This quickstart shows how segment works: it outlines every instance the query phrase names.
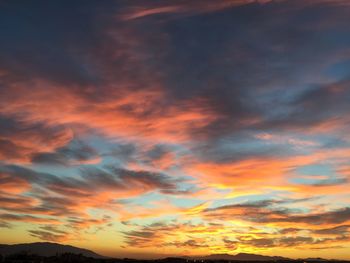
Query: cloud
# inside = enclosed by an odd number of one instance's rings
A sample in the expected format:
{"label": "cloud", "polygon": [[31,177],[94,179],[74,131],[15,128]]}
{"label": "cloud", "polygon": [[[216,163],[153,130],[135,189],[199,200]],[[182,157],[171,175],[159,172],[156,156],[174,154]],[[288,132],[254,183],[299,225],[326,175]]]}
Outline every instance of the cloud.
{"label": "cloud", "polygon": [[234,250],[237,249],[239,242],[237,241],[233,241],[229,239],[225,238],[223,238],[223,242],[224,242],[226,248],[230,250]]}
{"label": "cloud", "polygon": [[[62,224],[79,232],[90,227],[99,226],[100,229],[104,226],[111,223],[111,217],[106,215],[102,218],[98,218],[86,212],[90,209],[94,209],[112,212],[118,211],[122,217],[124,209],[115,200],[136,196],[153,191],[159,191],[160,193],[172,195],[187,193],[177,187],[181,180],[172,178],[166,175],[153,172],[143,171],[134,171],[115,167],[111,167],[103,169],[91,168],[86,168],[81,170],[81,175],[61,177],[53,174],[39,172],[23,167],[12,165],[2,165],[0,168],[0,175],[2,175],[0,182],[2,186],[16,184],[16,188],[12,189],[7,189],[4,193],[0,191],[0,201],[2,214],[0,214],[0,219],[5,224],[12,222],[24,222]],[[46,240],[62,239],[66,238],[59,233],[51,233],[45,227],[45,231],[34,230],[31,234]],[[23,183],[26,186],[18,189],[18,181]]]}
{"label": "cloud", "polygon": [[127,232],[124,232],[124,234],[127,240],[126,241],[126,242],[129,246],[140,247],[148,246],[147,243],[148,242],[152,239],[151,238],[156,236],[156,233],[152,231],[131,231]]}
{"label": "cloud", "polygon": [[[234,224],[230,225],[226,221],[225,226],[216,223],[210,224],[200,224],[173,222],[166,223],[162,222],[157,222],[153,224],[144,226],[137,226],[138,230],[123,232],[126,240],[125,241],[129,246],[142,248],[155,246],[160,247],[174,247],[184,249],[188,247],[195,249],[210,249],[214,251],[212,243],[220,249],[217,251],[227,251],[219,248],[233,250],[241,250],[245,248],[254,248],[265,249],[289,247],[290,248],[303,247],[318,248],[322,244],[332,244],[343,240],[347,240],[346,231],[332,231],[333,228],[324,228],[317,230],[313,229],[301,228],[295,231],[290,228],[286,231],[280,232],[270,231],[268,226],[265,224],[261,226],[246,228],[242,225],[238,226]],[[182,236],[185,231],[186,237]],[[316,236],[311,233],[318,233]],[[235,219],[231,217],[234,223]]]}
{"label": "cloud", "polygon": [[11,224],[8,223],[3,221],[0,221],[0,228],[11,228]]}
{"label": "cloud", "polygon": [[47,231],[39,230],[30,230],[27,232],[29,232],[31,236],[38,238],[45,241],[58,242],[63,242],[67,240],[67,233],[64,232],[59,234]]}
{"label": "cloud", "polygon": [[62,146],[69,142],[72,135],[70,130],[60,125],[49,125],[43,122],[30,121],[14,116],[0,115],[0,141],[1,147],[0,154],[3,161],[22,162],[28,162],[30,158],[30,155],[44,150],[51,150],[57,147]]}
{"label": "cloud", "polygon": [[189,247],[190,248],[208,248],[209,246],[208,244],[201,242],[196,239],[188,239],[188,240],[181,242],[177,241],[166,243],[165,242],[164,246],[173,246],[183,248]]}
{"label": "cloud", "polygon": [[71,141],[68,145],[55,149],[54,152],[39,152],[32,155],[31,160],[34,163],[44,164],[51,165],[76,165],[93,162],[100,162],[99,155],[95,149],[77,140],[75,141]]}
{"label": "cloud", "polygon": [[[318,224],[337,224],[346,222],[350,220],[350,207],[340,209],[336,210],[322,213],[315,214],[301,215],[290,215],[286,218],[282,218],[280,222],[293,222],[297,223]],[[279,219],[274,219],[271,221],[279,221]]]}
{"label": "cloud", "polygon": [[[213,208],[203,210],[204,215],[210,218],[227,219],[240,219],[244,221],[249,221],[257,223],[281,223],[285,222],[292,223],[295,225],[324,225],[341,224],[350,220],[350,207],[345,207],[340,209],[329,211],[314,213],[311,212],[303,213],[297,210],[279,206],[282,204],[286,204],[291,201],[286,202],[267,200],[257,202],[229,205]],[[287,231],[294,231],[293,228]]]}
{"label": "cloud", "polygon": [[[174,2],[170,1],[164,1],[160,4],[156,2],[151,2],[151,6],[148,1],[147,4],[143,1],[136,1],[135,5],[128,8],[123,12],[122,18],[126,20],[131,20],[143,18],[146,18],[150,16],[157,16],[173,14],[181,14],[187,16],[196,15],[200,14],[205,13],[217,12],[226,9],[230,9],[246,5],[269,4],[273,4],[276,2],[272,0],[219,0],[214,4],[209,0],[205,0],[200,2],[191,0],[189,1],[178,1]],[[336,1],[330,0],[308,0],[306,1],[295,1],[297,6],[320,5],[320,4],[335,5],[342,5],[346,6],[349,3],[345,0],[340,0]],[[282,0],[278,2],[287,1],[289,0]]]}
{"label": "cloud", "polygon": [[[30,4],[13,1],[2,1],[0,10],[1,34],[5,40],[0,43],[0,227],[15,227],[22,224],[33,238],[52,241],[82,240],[93,235],[106,234],[109,226],[123,222],[120,233],[127,245],[140,249],[164,247],[175,252],[204,253],[226,253],[234,249],[238,252],[274,248],[312,248],[335,247],[347,241],[349,217],[349,116],[349,52],[348,1],[312,0],[257,1],[231,0],[124,1],[62,1],[58,4],[40,0]],[[308,177],[299,171],[305,168],[315,175],[309,183]],[[331,166],[333,171],[325,171],[323,164]]]}
{"label": "cloud", "polygon": [[206,244],[206,239],[195,238],[197,239],[188,238],[184,238],[178,235],[184,231],[189,235],[194,235],[199,234],[204,231],[216,231],[217,226],[207,226],[203,224],[194,224],[190,222],[170,222],[166,223],[162,222],[156,222],[146,226],[139,227],[139,230],[135,230],[123,232],[125,238],[125,242],[130,246],[137,247],[149,247],[153,246],[166,247],[173,247],[184,248],[188,247],[193,248],[206,248],[210,247]]}
{"label": "cloud", "polygon": [[[96,1],[84,2],[84,10],[80,9],[82,2],[72,4],[68,1],[64,1],[59,4],[55,3],[49,4],[44,1],[39,1],[32,5],[25,4],[23,5],[19,2],[6,3],[2,4],[1,13],[1,20],[5,27],[2,32],[6,40],[1,43],[1,61],[0,68],[6,70],[9,74],[8,78],[12,79],[19,76],[21,80],[26,80],[34,78],[43,78],[64,84],[75,84],[82,85],[90,83],[98,82],[99,78],[95,68],[87,65],[93,54],[98,53],[101,47],[109,37],[102,29],[113,21],[113,14],[119,6],[111,1],[106,2],[105,4],[99,3],[98,7],[100,12],[96,12]],[[64,12],[66,19],[64,23],[57,23]],[[14,22],[12,15],[15,14],[23,18]],[[100,43],[102,38],[104,43]]]}
{"label": "cloud", "polygon": [[268,0],[227,0],[220,0],[213,4],[210,0],[206,0],[199,2],[191,0],[189,1],[180,1],[175,2],[169,1],[163,1],[160,6],[156,1],[151,2],[151,5],[142,1],[138,1],[134,6],[132,5],[125,10],[122,16],[123,19],[127,20],[131,20],[143,18],[165,14],[181,14],[187,16],[193,15],[197,15],[203,13],[207,13],[219,11],[223,9],[226,9],[248,4],[263,3],[271,2]]}
{"label": "cloud", "polygon": [[[37,116],[32,107],[17,108],[33,118],[43,118],[47,121],[91,126],[95,129],[109,130],[109,135],[127,127],[127,134],[142,132],[149,134],[155,133],[169,136],[175,129],[168,128],[176,124],[168,119],[177,117],[177,124],[183,124],[185,135],[200,136],[218,136],[253,128],[266,129],[316,124],[318,117],[308,110],[303,116],[294,111],[285,117],[285,101],[281,98],[272,98],[280,115],[272,116],[264,101],[256,93],[268,95],[275,86],[300,84],[298,75],[309,71],[318,57],[333,57],[335,50],[344,48],[333,43],[314,49],[316,40],[328,34],[327,30],[314,32],[317,36],[308,34],[309,27],[301,27],[301,21],[311,27],[316,26],[312,21],[305,19],[294,24],[289,22],[297,17],[297,11],[290,7],[290,0],[276,4],[269,1],[240,1],[224,0],[214,5],[207,1],[199,3],[195,1],[185,2],[180,0],[178,5],[163,2],[161,7],[153,7],[157,2],[149,4],[139,0],[134,6],[109,1],[103,4],[92,1],[85,5],[85,11],[81,12],[78,5],[70,6],[66,24],[55,23],[61,11],[67,9],[68,1],[54,7],[42,2],[41,8],[6,4],[3,12],[10,13],[11,9],[21,13],[37,12],[36,19],[28,22],[25,18],[13,26],[16,33],[13,37],[28,43],[27,47],[32,53],[33,61],[26,61],[20,56],[11,56],[4,62],[20,60],[16,64],[24,69],[4,68],[15,75],[27,75],[33,78],[33,98],[41,107],[49,108],[42,100],[44,91],[36,85],[38,80],[53,90],[49,94],[57,93],[69,100],[70,107],[62,107],[61,101],[49,95],[51,108],[55,105],[62,117]],[[136,16],[147,18],[153,14],[170,12],[174,9],[203,14],[176,21],[167,21],[159,26],[152,24],[151,36],[140,31],[139,25],[117,20],[115,13],[131,10],[147,14]],[[142,91],[140,95],[131,97],[134,102],[148,95],[150,86],[159,93],[149,104],[127,103],[118,104],[115,98],[128,91]],[[319,21],[319,13],[334,19],[321,4],[320,10],[306,10]],[[248,16],[243,14],[256,14],[264,23],[245,23]],[[24,84],[20,81],[16,88],[18,100],[23,103],[25,88],[17,87]],[[283,11],[287,14],[279,19],[279,23],[273,23],[271,16],[263,13],[277,14]],[[171,109],[173,105],[181,105],[193,113],[187,116],[175,107]],[[43,25],[38,34],[46,41],[39,41],[33,32],[37,24]],[[150,47],[156,44],[164,45],[162,54]],[[168,105],[162,109],[169,114],[159,114],[156,105]],[[4,50],[11,51],[15,47],[3,42]],[[306,56],[313,57],[302,64],[302,70],[299,61]],[[5,96],[4,101],[15,104],[13,97]],[[138,125],[130,123],[142,120],[146,116],[149,120]],[[10,17],[4,13],[3,19],[7,23],[11,23]],[[55,68],[47,67],[53,56]],[[48,40],[48,32],[59,32]],[[313,117],[312,121],[306,121],[308,111]],[[190,128],[185,121],[198,122]],[[259,40],[263,36],[260,44],[244,45]],[[103,85],[96,84],[95,78],[103,80]],[[209,11],[222,10],[220,16]],[[49,58],[40,59],[41,54],[48,54]],[[247,5],[237,10],[232,6]],[[29,69],[38,71],[23,74]],[[128,127],[121,126],[125,121],[129,123]],[[210,34],[215,31],[215,37],[211,39]],[[290,37],[296,42],[291,46]],[[291,105],[296,111],[298,105]],[[301,0],[296,5],[303,6]],[[207,19],[213,23],[203,23]],[[114,34],[126,36],[118,38]],[[283,34],[286,30],[291,36]],[[97,119],[103,115],[105,120]],[[51,43],[43,46],[39,43]],[[49,52],[37,52],[44,49]],[[286,57],[286,53],[295,55]],[[239,28],[243,22],[244,28]]]}
{"label": "cloud", "polygon": [[330,240],[316,240],[312,237],[302,236],[295,236],[293,237],[280,237],[264,238],[240,239],[241,244],[246,245],[252,246],[256,248],[263,248],[284,247],[296,247],[306,245],[311,245],[315,243],[319,244],[322,243],[329,241]]}
{"label": "cloud", "polygon": [[0,214],[0,219],[6,221],[19,222],[23,222],[42,223],[52,223],[56,222],[56,220],[52,218],[37,217],[37,216],[28,215],[22,214],[24,215],[18,214],[7,214],[4,213]]}
{"label": "cloud", "polygon": [[[77,196],[88,196],[95,192],[109,189],[122,191],[135,188],[139,191],[147,191],[153,189],[158,189],[166,193],[176,193],[177,189],[177,183],[181,181],[181,179],[174,179],[164,174],[146,171],[136,171],[115,167],[108,167],[104,169],[94,168],[82,168],[81,172],[81,176],[75,177],[61,177],[51,174],[37,172],[33,170],[19,166],[9,165],[1,165],[0,170],[5,177],[3,183],[7,183],[9,181],[19,179],[26,181],[32,184],[36,184],[63,195],[70,193]],[[6,176],[11,174],[11,177]]]}
{"label": "cloud", "polygon": [[320,235],[345,235],[349,233],[348,229],[350,228],[350,225],[339,225],[341,226],[331,227],[333,228],[328,228],[316,230],[313,232]]}

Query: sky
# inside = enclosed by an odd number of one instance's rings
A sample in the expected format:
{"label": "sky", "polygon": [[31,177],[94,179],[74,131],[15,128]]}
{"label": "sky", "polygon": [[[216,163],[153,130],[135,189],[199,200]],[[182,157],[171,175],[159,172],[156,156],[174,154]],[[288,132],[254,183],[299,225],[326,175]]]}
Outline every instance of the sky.
{"label": "sky", "polygon": [[345,0],[54,0],[1,0],[0,6],[0,243],[8,244],[46,241],[68,244],[93,250],[104,255],[119,257],[151,258],[169,255],[202,255],[222,253],[236,254],[241,252],[297,258],[316,257],[350,259],[350,2]]}

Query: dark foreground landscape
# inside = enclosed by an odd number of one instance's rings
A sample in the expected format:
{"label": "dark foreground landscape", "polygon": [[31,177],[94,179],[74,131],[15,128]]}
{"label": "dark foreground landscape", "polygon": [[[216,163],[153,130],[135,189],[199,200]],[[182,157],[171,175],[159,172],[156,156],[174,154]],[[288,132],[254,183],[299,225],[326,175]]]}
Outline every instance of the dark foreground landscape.
{"label": "dark foreground landscape", "polygon": [[350,261],[334,260],[329,260],[320,258],[292,259],[275,256],[266,256],[253,254],[241,253],[235,255],[225,254],[217,254],[199,257],[171,257],[149,260],[125,258],[111,258],[100,255],[92,251],[71,246],[45,242],[43,243],[17,244],[15,245],[0,245],[0,262],[5,263],[71,263],[75,262],[82,263],[140,263],[144,262],[151,263],[161,263],[165,262],[182,263],[212,263],[217,262],[228,263],[251,262],[282,262],[298,263],[315,262],[335,262],[339,263],[344,262],[350,262]]}
{"label": "dark foreground landscape", "polygon": [[23,253],[18,253],[20,254],[16,254],[4,257],[0,256],[1,262],[6,263],[71,263],[75,262],[86,263],[120,263],[124,262],[126,263],[130,262],[135,263],[141,263],[145,262],[150,263],[160,263],[164,262],[183,263],[210,263],[219,262],[223,263],[232,262],[230,263],[237,262],[237,263],[244,262],[282,262],[300,263],[311,262],[350,262],[350,261],[333,260],[315,259],[281,260],[269,260],[265,261],[259,260],[215,260],[216,259],[208,260],[193,259],[179,258],[169,258],[150,260],[130,259],[126,258],[122,259],[106,258],[97,258],[87,257],[80,254],[65,253],[63,254],[49,257],[45,257],[36,255]]}

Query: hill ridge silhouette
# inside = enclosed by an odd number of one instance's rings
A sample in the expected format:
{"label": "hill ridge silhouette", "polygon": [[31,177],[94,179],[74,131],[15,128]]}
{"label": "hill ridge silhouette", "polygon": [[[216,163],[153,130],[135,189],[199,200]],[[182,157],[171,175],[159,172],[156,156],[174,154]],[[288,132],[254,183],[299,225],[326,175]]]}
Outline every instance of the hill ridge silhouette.
{"label": "hill ridge silhouette", "polygon": [[[226,253],[216,254],[211,254],[206,256],[198,257],[198,259],[209,260],[227,260],[246,261],[266,261],[287,260],[292,260],[292,259],[284,257],[278,256],[267,256],[258,254],[248,253],[240,252],[242,253],[234,254],[236,255]],[[192,257],[195,258],[197,257]]]}
{"label": "hill ridge silhouette", "polygon": [[8,244],[0,244],[0,254],[5,255],[15,254],[17,253],[26,252],[42,256],[53,256],[57,254],[70,253],[77,254],[81,254],[87,257],[100,258],[105,258],[105,256],[100,255],[93,251],[83,248],[76,247],[74,246],[51,242],[36,242],[32,243]]}
{"label": "hill ridge silhouette", "polygon": [[[112,257],[107,257],[99,254],[94,251],[69,245],[52,242],[35,242],[33,243],[7,244],[0,244],[0,254],[4,256],[25,252],[27,253],[45,257],[53,256],[68,253],[75,254],[79,254],[87,257],[99,259],[107,259]],[[269,256],[257,254],[240,252],[234,255],[226,253],[216,254],[212,254],[201,256],[178,256],[170,257],[158,258],[158,260],[164,260],[168,258],[176,259],[175,258],[181,259],[194,260],[219,260],[242,261],[259,261],[263,262],[272,261],[311,261],[315,262],[320,261],[340,261],[338,260],[329,260],[320,258],[293,259],[280,256]]]}

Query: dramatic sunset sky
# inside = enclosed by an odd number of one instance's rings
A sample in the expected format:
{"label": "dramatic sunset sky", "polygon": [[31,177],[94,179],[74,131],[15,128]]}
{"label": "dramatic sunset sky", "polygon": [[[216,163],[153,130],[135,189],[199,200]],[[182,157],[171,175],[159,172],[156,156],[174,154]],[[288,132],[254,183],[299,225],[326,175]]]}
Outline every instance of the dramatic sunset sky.
{"label": "dramatic sunset sky", "polygon": [[153,257],[164,255],[201,255],[217,253],[237,254],[241,252],[292,257],[350,258],[350,0],[63,0],[0,0],[0,243],[11,244],[44,241],[63,243],[86,248],[108,256]]}

